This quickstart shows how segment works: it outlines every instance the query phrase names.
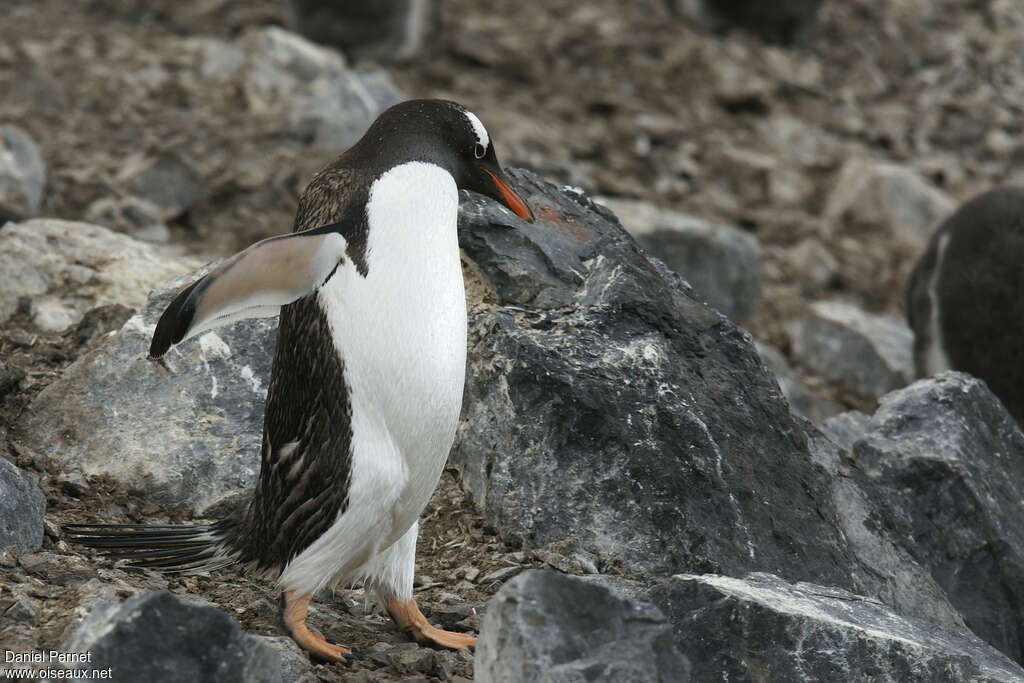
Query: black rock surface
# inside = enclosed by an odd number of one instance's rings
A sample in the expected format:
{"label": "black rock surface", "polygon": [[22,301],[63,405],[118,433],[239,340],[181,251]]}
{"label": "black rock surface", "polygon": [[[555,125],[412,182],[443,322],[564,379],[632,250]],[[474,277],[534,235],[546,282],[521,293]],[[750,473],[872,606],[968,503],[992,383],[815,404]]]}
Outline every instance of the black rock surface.
{"label": "black rock surface", "polygon": [[525,172],[512,172],[512,180],[538,217],[534,224],[524,224],[494,202],[472,198],[463,204],[460,241],[492,289],[499,307],[477,313],[470,321],[469,370],[463,422],[452,459],[464,469],[464,481],[488,520],[506,539],[533,547],[569,539],[600,558],[599,568],[619,567],[634,574],[669,574],[685,570],[736,574],[759,569],[789,578],[847,587],[857,586],[859,569],[838,526],[825,471],[811,459],[807,443],[809,425],[793,417],[774,380],[761,363],[748,334],[695,299],[690,288],[658,261],[649,259],[606,209],[571,191],[558,189]]}
{"label": "black rock surface", "polygon": [[849,448],[859,485],[876,506],[867,524],[900,540],[907,551],[928,570],[973,632],[1019,662],[1024,654],[1024,615],[1019,596],[1024,595],[1024,530],[1019,521],[1024,513],[1024,434],[984,383],[963,373],[946,373],[885,396],[873,417],[845,414],[825,422],[824,430]]}
{"label": "black rock surface", "polygon": [[[280,656],[273,647],[256,637],[245,634],[235,619],[213,607],[193,604],[164,591],[151,591],[131,597],[120,604],[97,605],[67,647],[67,652],[92,654],[87,668],[112,670],[110,680],[145,683],[253,682],[279,683],[282,679]],[[80,663],[68,668],[81,668]]]}
{"label": "black rock surface", "polygon": [[26,552],[39,548],[43,542],[44,526],[45,498],[34,478],[5,459],[0,456],[0,550],[12,546]]}
{"label": "black rock surface", "polygon": [[970,633],[945,629],[928,621],[898,616],[881,603],[837,589],[802,583],[791,584],[767,574],[753,574],[743,579],[709,575],[680,575],[669,578],[645,596],[669,617],[675,633],[675,645],[693,667],[686,675],[672,680],[713,681],[778,681],[816,683],[820,681],[1024,681],[1024,670]]}
{"label": "black rock surface", "polygon": [[653,605],[619,596],[604,586],[548,570],[531,570],[519,575],[506,584],[490,602],[477,645],[475,676],[476,681],[550,681],[554,680],[619,681],[665,681],[688,680],[691,665],[677,650],[672,629],[664,615]]}

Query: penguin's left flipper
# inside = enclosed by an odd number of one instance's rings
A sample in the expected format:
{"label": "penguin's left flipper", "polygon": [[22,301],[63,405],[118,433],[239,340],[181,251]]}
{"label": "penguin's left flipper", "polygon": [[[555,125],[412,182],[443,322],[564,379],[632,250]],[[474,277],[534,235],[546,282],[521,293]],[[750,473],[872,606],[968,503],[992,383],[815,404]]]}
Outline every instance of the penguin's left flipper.
{"label": "penguin's left flipper", "polygon": [[417,642],[427,643],[450,649],[462,649],[473,647],[476,642],[476,638],[468,634],[444,630],[431,625],[420,610],[415,600],[401,601],[390,598],[387,602],[387,610],[400,629],[410,632]]}
{"label": "penguin's left flipper", "polygon": [[182,290],[163,313],[157,324],[149,351],[151,357],[159,358],[173,345],[215,327],[241,319],[276,315],[281,306],[313,292],[320,287],[344,259],[347,245],[339,225],[268,238],[231,257],[204,277]]}

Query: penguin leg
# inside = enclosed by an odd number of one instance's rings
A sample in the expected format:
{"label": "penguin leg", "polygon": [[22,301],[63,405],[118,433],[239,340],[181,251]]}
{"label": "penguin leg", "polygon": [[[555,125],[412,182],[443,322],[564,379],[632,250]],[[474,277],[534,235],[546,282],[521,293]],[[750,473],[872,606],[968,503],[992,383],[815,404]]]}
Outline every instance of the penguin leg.
{"label": "penguin leg", "polygon": [[298,596],[295,591],[288,590],[284,593],[285,599],[283,618],[286,626],[297,644],[311,654],[326,660],[341,661],[351,650],[329,642],[320,634],[309,629],[306,623],[309,602],[311,598],[310,594]]}
{"label": "penguin leg", "polygon": [[400,629],[409,633],[419,642],[454,649],[463,649],[475,645],[476,637],[467,634],[443,630],[430,624],[419,608],[412,594],[413,577],[415,568],[415,551],[418,529],[418,521],[377,559],[377,570],[369,585],[376,593],[380,601]]}

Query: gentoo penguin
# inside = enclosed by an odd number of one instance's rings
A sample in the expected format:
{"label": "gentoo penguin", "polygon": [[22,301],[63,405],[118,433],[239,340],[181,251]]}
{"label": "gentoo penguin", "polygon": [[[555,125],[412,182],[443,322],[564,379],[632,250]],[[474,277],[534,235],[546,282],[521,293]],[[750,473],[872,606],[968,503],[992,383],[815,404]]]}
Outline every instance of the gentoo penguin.
{"label": "gentoo penguin", "polygon": [[523,220],[532,221],[532,212],[506,181],[488,132],[478,117],[457,103],[414,99],[386,109],[352,148],[315,176],[299,200],[294,233],[266,239],[247,248],[180,292],[158,321],[149,354],[158,359],[171,345],[232,320],[281,313],[265,412],[260,473],[252,498],[232,515],[213,524],[193,526],[80,525],[65,527],[69,539],[133,560],[139,566],[176,570],[207,569],[238,561],[276,577],[284,593],[283,620],[298,644],[320,658],[338,660],[350,652],[306,627],[307,608],[312,595],[327,585],[362,583],[399,625],[418,640],[452,648],[466,648],[476,641],[469,635],[441,630],[428,623],[412,595],[418,519],[438,481],[453,442],[462,401],[467,342],[467,314],[457,235],[458,188],[476,191],[500,201]]}
{"label": "gentoo penguin", "polygon": [[926,250],[913,268],[906,291],[906,309],[908,321],[914,332],[914,355],[917,374],[924,377],[949,369],[964,371],[984,380],[1018,421],[1024,425],[1024,345],[1020,340],[1024,325],[1024,188],[1008,188],[988,191],[966,202],[935,231]]}

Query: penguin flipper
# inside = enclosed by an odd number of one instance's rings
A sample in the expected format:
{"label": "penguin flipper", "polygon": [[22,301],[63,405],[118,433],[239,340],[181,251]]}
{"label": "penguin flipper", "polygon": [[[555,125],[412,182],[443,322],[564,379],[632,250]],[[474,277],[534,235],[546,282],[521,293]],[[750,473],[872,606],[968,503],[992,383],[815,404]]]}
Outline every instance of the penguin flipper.
{"label": "penguin flipper", "polygon": [[149,349],[150,357],[159,358],[173,345],[208,330],[239,319],[276,315],[282,305],[292,302],[318,289],[334,271],[344,258],[347,242],[340,232],[330,226],[261,240],[233,256],[209,273],[180,292],[160,317]]}

